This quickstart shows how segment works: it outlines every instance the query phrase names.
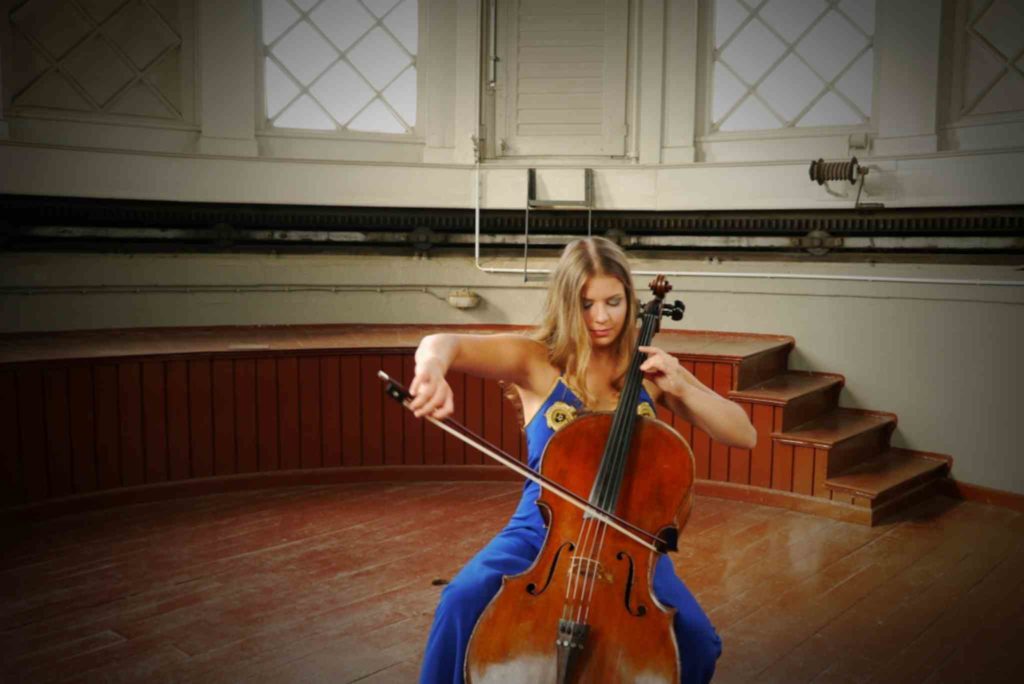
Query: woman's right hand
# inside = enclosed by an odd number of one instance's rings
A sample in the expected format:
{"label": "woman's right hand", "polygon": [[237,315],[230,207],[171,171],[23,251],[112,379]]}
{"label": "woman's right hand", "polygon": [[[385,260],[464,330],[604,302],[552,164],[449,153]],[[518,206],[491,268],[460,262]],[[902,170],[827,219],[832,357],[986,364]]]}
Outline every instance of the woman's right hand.
{"label": "woman's right hand", "polygon": [[445,379],[445,370],[441,362],[436,359],[429,359],[421,363],[416,363],[415,374],[408,390],[413,398],[408,406],[418,418],[427,415],[439,420],[446,418],[454,413],[453,391]]}

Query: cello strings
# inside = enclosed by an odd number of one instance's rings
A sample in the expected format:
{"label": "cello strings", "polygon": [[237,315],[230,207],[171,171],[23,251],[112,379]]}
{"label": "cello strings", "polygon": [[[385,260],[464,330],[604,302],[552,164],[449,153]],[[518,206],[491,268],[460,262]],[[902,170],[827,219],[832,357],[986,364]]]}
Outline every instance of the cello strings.
{"label": "cello strings", "polygon": [[[640,356],[636,353],[631,362],[623,394],[620,399],[620,410],[622,401],[628,406],[629,414],[616,412],[617,421],[613,419],[612,433],[608,441],[608,454],[612,460],[608,469],[603,471],[595,502],[599,509],[606,511],[611,510],[612,500],[622,483],[622,469],[629,452],[629,443],[635,419],[632,415],[632,408],[639,396],[641,381],[639,376]],[[591,527],[598,527],[599,531],[594,537],[596,544],[587,550],[588,561],[593,563],[588,567],[583,589],[586,596],[579,604],[576,619],[585,622],[588,618],[600,567],[600,560],[607,534],[608,525],[599,521]],[[649,344],[657,317],[644,315],[639,341],[641,345]]]}

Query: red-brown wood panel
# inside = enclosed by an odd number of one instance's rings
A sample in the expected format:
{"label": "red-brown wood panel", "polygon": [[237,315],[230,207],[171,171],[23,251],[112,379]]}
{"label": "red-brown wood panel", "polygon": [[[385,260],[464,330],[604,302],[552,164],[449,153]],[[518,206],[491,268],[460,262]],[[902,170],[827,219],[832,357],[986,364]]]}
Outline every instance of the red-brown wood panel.
{"label": "red-brown wood panel", "polygon": [[259,430],[258,441],[258,462],[260,471],[271,471],[280,469],[280,461],[278,431],[278,398],[277,361],[273,358],[262,358],[257,361],[256,371],[257,375],[256,389],[257,397],[257,410]]}
{"label": "red-brown wood panel", "polygon": [[423,440],[423,463],[429,465],[444,464],[444,432],[439,428],[424,419]]}
{"label": "red-brown wood panel", "polygon": [[96,412],[96,459],[98,488],[103,489],[115,488],[121,485],[119,432],[118,369],[114,365],[102,364],[94,367],[94,392]]}
{"label": "red-brown wood panel", "polygon": [[793,491],[797,493],[809,495],[813,494],[814,452],[814,447],[807,447],[795,446],[793,460]]}
{"label": "red-brown wood panel", "polygon": [[144,455],[143,446],[141,368],[139,362],[122,362],[118,368],[118,376],[120,432],[120,460],[121,479],[124,487],[144,484]]}
{"label": "red-brown wood panel", "polygon": [[277,361],[279,455],[280,469],[285,470],[299,469],[300,465],[299,403],[298,363],[296,357],[280,357]]}
{"label": "red-brown wood panel", "polygon": [[[695,454],[697,477],[703,479],[710,479],[711,441],[708,434],[695,426],[693,432],[693,440],[691,445]],[[696,362],[694,375],[706,386],[712,389],[714,382],[714,377],[713,363]]]}
{"label": "red-brown wood panel", "polygon": [[[692,448],[693,436],[693,424],[678,416],[673,416],[672,425],[676,429]],[[695,370],[695,364],[691,361],[680,361],[681,365],[688,371],[693,374]]]}
{"label": "red-brown wood panel", "polygon": [[142,364],[143,388],[143,426],[145,457],[145,478],[147,483],[162,482],[168,479],[168,463],[166,412],[166,382],[163,361],[147,361]]}
{"label": "red-brown wood panel", "polygon": [[73,488],[76,493],[94,492],[97,487],[96,469],[94,388],[92,367],[88,365],[77,365],[69,368],[69,383],[71,448],[73,469]]}
{"label": "red-brown wood panel", "polygon": [[812,492],[814,496],[825,498],[831,498],[829,489],[824,485],[827,478],[828,449],[814,449],[814,466],[813,485]]}
{"label": "red-brown wood panel", "polygon": [[361,463],[362,456],[361,415],[362,411],[361,396],[360,357],[356,355],[346,355],[341,357],[340,363],[341,381],[342,429],[342,461],[344,466],[355,466]]}
{"label": "red-brown wood panel", "polygon": [[[727,481],[729,477],[729,445],[716,441],[711,441],[709,476],[711,480]],[[721,396],[726,396],[731,387],[732,377],[732,366],[724,363],[713,363],[712,389]]]}
{"label": "red-brown wood panel", "polygon": [[[483,394],[483,379],[467,374],[465,382],[465,425],[469,430],[478,435],[483,436],[484,417]],[[469,464],[481,464],[486,460],[491,460],[478,450],[467,446],[465,462]]]}
{"label": "red-brown wood panel", "polygon": [[[405,465],[419,465],[424,463],[424,448],[423,437],[425,420],[416,417],[409,409],[403,408],[404,460]],[[411,385],[415,372],[415,360],[413,354],[405,354],[402,359],[402,383],[407,389]]]}
{"label": "red-brown wood panel", "polygon": [[0,496],[5,506],[23,502],[26,498],[19,460],[19,442],[17,388],[16,378],[13,371],[0,371],[0,436],[0,470]]}
{"label": "red-brown wood panel", "polygon": [[213,474],[213,401],[211,371],[211,362],[207,359],[195,359],[189,361],[189,397],[190,445],[191,459],[190,464],[192,477],[206,477]]}
{"label": "red-brown wood panel", "polygon": [[383,464],[383,426],[382,415],[384,394],[382,383],[376,374],[381,368],[381,356],[377,354],[365,354],[360,356],[362,419],[362,464],[374,466]]}
{"label": "red-brown wood panel", "polygon": [[500,446],[504,452],[526,463],[526,457],[521,451],[521,429],[519,425],[518,412],[516,407],[502,395],[501,402],[502,439]]}
{"label": "red-brown wood panel", "polygon": [[171,360],[166,363],[168,448],[169,458],[169,478],[174,481],[190,478],[190,460],[189,445],[190,439],[188,377],[188,363],[183,360]]}
{"label": "red-brown wood panel", "polygon": [[794,448],[791,444],[778,443],[774,445],[773,464],[771,488],[782,491],[793,491]]}
{"label": "red-brown wood panel", "polygon": [[49,477],[49,496],[65,496],[72,493],[72,477],[67,372],[67,368],[45,368],[44,373],[44,393],[46,405],[46,449]]}
{"label": "red-brown wood panel", "polygon": [[322,412],[323,450],[323,466],[328,467],[337,467],[341,465],[341,411],[340,388],[340,362],[338,356],[329,356],[320,358],[320,373]]}
{"label": "red-brown wood panel", "polygon": [[[483,436],[487,441],[496,446],[501,447],[502,443],[502,418],[501,413],[504,400],[502,396],[500,387],[496,381],[489,379],[482,381],[483,387]],[[497,462],[490,458],[485,456],[485,464],[492,464],[501,467]]]}
{"label": "red-brown wood panel", "polygon": [[234,387],[237,466],[237,473],[251,473],[258,471],[258,437],[256,391],[256,366],[255,359],[243,359],[235,360],[235,383]]}
{"label": "red-brown wood panel", "polygon": [[772,476],[772,444],[773,406],[761,404],[754,404],[752,411],[752,422],[757,433],[757,442],[751,454],[750,475],[750,485],[762,487],[770,487]]}
{"label": "red-brown wood panel", "polygon": [[[457,372],[448,373],[446,379],[453,392],[453,413],[451,417],[458,423],[465,424],[465,373]],[[456,437],[445,432],[444,437],[444,462],[449,465],[460,465],[465,463],[464,443]]]}
{"label": "red-brown wood panel", "polygon": [[[383,397],[383,435],[384,463],[390,465],[399,465],[403,463],[403,441],[404,413],[408,412],[403,406],[385,393]],[[398,379],[402,378],[402,357],[395,354],[389,354],[381,356],[381,368],[389,377]],[[383,388],[383,384],[379,378],[375,378],[375,382]]]}
{"label": "red-brown wood panel", "polygon": [[[750,484],[750,472],[751,450],[742,448],[730,447],[729,464],[729,481],[741,484]],[[738,402],[747,415],[748,419],[751,419],[752,411],[752,405],[748,402]]]}
{"label": "red-brown wood panel", "polygon": [[216,475],[228,475],[237,473],[234,386],[234,363],[232,359],[215,359],[212,363],[211,371],[212,379],[214,443],[214,470]]}
{"label": "red-brown wood panel", "polygon": [[302,468],[319,468],[322,464],[321,408],[319,359],[315,357],[301,357],[298,362],[299,366],[300,445],[300,464]]}
{"label": "red-brown wood panel", "polygon": [[29,500],[35,500],[45,498],[48,492],[48,470],[46,458],[46,441],[45,408],[42,371],[37,368],[21,368],[16,372],[19,412],[21,459],[26,493]]}

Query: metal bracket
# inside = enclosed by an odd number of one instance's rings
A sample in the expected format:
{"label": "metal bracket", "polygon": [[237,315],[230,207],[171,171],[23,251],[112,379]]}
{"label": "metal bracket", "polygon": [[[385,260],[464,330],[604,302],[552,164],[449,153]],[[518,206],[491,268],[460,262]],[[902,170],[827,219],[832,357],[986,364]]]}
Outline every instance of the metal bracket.
{"label": "metal bracket", "polygon": [[592,236],[593,184],[593,172],[591,168],[584,168],[584,200],[557,200],[553,199],[543,200],[536,199],[536,168],[528,168],[528,188],[524,224],[524,258],[523,273],[524,283],[528,278],[528,271],[529,225],[531,208],[587,208],[587,237]]}

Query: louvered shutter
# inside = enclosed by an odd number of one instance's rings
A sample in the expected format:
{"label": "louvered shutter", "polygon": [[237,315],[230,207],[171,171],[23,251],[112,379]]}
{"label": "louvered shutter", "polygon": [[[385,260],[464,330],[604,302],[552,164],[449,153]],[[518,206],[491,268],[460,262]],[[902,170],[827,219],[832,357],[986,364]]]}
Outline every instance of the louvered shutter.
{"label": "louvered shutter", "polygon": [[628,0],[510,0],[498,4],[503,11],[498,17],[504,78],[498,78],[496,121],[497,137],[505,142],[502,156],[567,155],[597,155],[622,156],[625,150],[625,112]]}

